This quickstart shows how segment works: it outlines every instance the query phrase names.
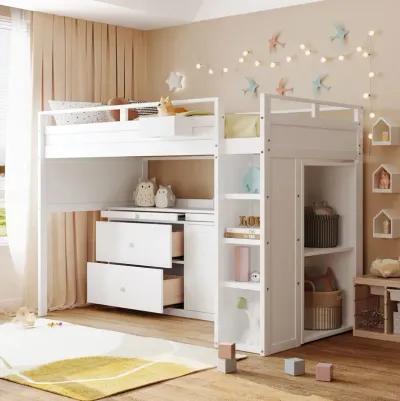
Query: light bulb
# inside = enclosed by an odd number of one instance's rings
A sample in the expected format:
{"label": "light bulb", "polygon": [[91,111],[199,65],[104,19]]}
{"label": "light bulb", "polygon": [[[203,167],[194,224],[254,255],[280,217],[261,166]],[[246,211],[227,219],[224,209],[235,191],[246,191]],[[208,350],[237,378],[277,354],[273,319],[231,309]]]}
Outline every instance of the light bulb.
{"label": "light bulb", "polygon": [[339,55],[338,58],[339,61],[344,61],[345,60],[345,56],[343,55]]}
{"label": "light bulb", "polygon": [[374,78],[375,76],[375,74],[372,70],[370,73],[369,71],[369,75],[368,73],[369,78]]}
{"label": "light bulb", "polygon": [[360,53],[364,50],[363,49],[361,46],[358,46],[356,49],[357,52]]}
{"label": "light bulb", "polygon": [[244,59],[245,58],[241,57],[238,59],[239,63],[244,63]]}
{"label": "light bulb", "polygon": [[197,63],[196,65],[196,69],[200,70],[202,66],[200,63]]}
{"label": "light bulb", "polygon": [[[370,112],[369,115],[370,118],[373,119],[375,118],[376,114],[374,112]],[[370,135],[372,135],[371,133]]]}
{"label": "light bulb", "polygon": [[213,69],[210,68],[208,71],[208,72],[211,76],[214,72]]}
{"label": "light bulb", "polygon": [[311,52],[308,48],[305,52],[306,57],[307,56],[310,56],[311,54]]}
{"label": "light bulb", "polygon": [[248,50],[244,50],[242,53],[242,54],[244,57],[248,56],[249,52]]}
{"label": "light bulb", "polygon": [[270,64],[270,68],[275,68],[277,64],[275,62],[271,62]]}
{"label": "light bulb", "polygon": [[371,96],[371,94],[369,93],[364,93],[363,96],[364,99],[369,99]]}
{"label": "light bulb", "polygon": [[226,67],[224,67],[223,70],[224,73],[226,73],[230,70]]}
{"label": "light bulb", "polygon": [[373,138],[373,134],[371,133],[368,134],[368,139],[372,140]]}
{"label": "light bulb", "polygon": [[306,48],[305,44],[300,44],[299,48],[302,50],[306,50]]}
{"label": "light bulb", "polygon": [[287,56],[286,59],[287,63],[290,63],[292,61],[292,57],[291,56]]}
{"label": "light bulb", "polygon": [[255,60],[254,64],[256,67],[260,66],[261,62],[259,60]]}
{"label": "light bulb", "polygon": [[320,60],[321,63],[326,63],[327,62],[327,58],[325,57],[321,57]]}
{"label": "light bulb", "polygon": [[374,30],[370,30],[368,33],[369,36],[372,37],[375,35],[375,31]]}
{"label": "light bulb", "polygon": [[364,51],[362,55],[364,58],[368,58],[370,55],[371,54],[367,51]]}

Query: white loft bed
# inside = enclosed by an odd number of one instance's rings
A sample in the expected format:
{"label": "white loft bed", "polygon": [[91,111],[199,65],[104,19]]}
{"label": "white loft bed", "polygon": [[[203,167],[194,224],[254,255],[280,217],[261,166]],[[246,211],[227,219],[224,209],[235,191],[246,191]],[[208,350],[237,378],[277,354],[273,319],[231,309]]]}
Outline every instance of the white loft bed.
{"label": "white loft bed", "polygon": [[[153,117],[135,121],[127,121],[128,109],[153,106],[158,103],[137,104],[39,112],[40,153],[39,158],[39,293],[38,302],[40,315],[47,314],[47,242],[46,221],[48,212],[82,210],[107,210],[112,213],[130,212],[132,191],[139,177],[147,177],[147,161],[160,158],[210,158],[214,160],[214,203],[205,213],[214,213],[213,243],[217,245],[215,263],[219,275],[216,279],[215,341],[235,341],[239,349],[265,355],[294,347],[306,342],[348,330],[352,327],[353,318],[351,297],[352,279],[362,267],[362,109],[357,106],[288,97],[260,94],[259,136],[240,138],[225,138],[223,103],[218,97],[175,101],[176,106],[212,106],[212,115],[191,117]],[[343,311],[343,324],[340,329],[323,332],[309,332],[303,328],[303,310],[304,270],[315,261],[324,265],[328,263],[335,268],[339,284],[347,296]],[[303,208],[311,201],[325,199],[336,207],[343,220],[339,247],[324,251],[305,249],[303,243]],[[120,122],[64,126],[53,126],[51,117],[57,114],[88,112],[100,110],[120,110]],[[260,272],[260,283],[239,283],[232,280],[233,249],[235,245],[251,246],[252,268]],[[224,228],[237,225],[237,217],[244,214],[259,214],[261,219],[260,241],[224,239]],[[243,194],[241,179],[249,163],[259,166],[261,171],[260,194]],[[248,310],[244,312],[235,308],[239,296],[247,298]],[[186,212],[198,212],[198,208],[187,202],[178,206]],[[283,110],[276,110],[276,103],[284,104]],[[293,103],[299,106],[288,109]]]}

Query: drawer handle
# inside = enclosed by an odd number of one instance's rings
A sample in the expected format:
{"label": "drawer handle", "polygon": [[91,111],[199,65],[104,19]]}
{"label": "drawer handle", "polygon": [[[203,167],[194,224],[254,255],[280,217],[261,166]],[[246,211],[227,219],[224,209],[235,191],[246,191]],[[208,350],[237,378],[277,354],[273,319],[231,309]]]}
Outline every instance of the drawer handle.
{"label": "drawer handle", "polygon": [[134,248],[134,243],[132,242],[130,242],[129,245],[130,248]]}
{"label": "drawer handle", "polygon": [[124,293],[126,292],[126,291],[125,287],[120,287],[120,291]]}

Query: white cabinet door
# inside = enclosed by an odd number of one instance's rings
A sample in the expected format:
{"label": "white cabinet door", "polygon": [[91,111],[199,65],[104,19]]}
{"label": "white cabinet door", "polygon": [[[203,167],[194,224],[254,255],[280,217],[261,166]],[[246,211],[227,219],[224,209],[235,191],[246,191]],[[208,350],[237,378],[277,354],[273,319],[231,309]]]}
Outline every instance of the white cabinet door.
{"label": "white cabinet door", "polygon": [[217,274],[216,245],[214,231],[215,228],[213,223],[195,223],[189,222],[185,224],[184,237],[185,258],[184,267],[184,305],[186,310],[194,311],[213,314],[215,309],[215,295],[217,288]]}
{"label": "white cabinet door", "polygon": [[138,223],[116,222],[97,222],[96,227],[96,260],[100,262],[107,262],[167,268],[172,268],[172,226],[165,224],[150,224]]}

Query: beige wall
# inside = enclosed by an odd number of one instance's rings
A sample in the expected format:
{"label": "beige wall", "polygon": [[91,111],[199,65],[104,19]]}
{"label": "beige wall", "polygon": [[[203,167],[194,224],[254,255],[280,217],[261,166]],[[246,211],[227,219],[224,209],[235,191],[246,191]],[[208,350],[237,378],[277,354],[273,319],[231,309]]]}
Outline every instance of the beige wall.
{"label": "beige wall", "polygon": [[[344,63],[330,62],[323,65],[318,61],[321,56],[331,57],[352,52],[356,46],[364,43],[371,28],[382,32],[374,39],[376,54],[373,68],[381,74],[376,81],[376,111],[378,115],[400,115],[400,87],[398,76],[400,69],[400,58],[398,49],[400,1],[396,0],[327,0],[320,3],[221,19],[148,32],[149,77],[151,77],[146,93],[148,99],[156,99],[169,92],[164,81],[170,71],[178,71],[186,75],[186,86],[184,90],[173,95],[173,98],[186,98],[208,96],[222,96],[227,111],[253,111],[258,109],[257,98],[242,95],[241,89],[245,87],[244,76],[252,76],[259,82],[261,91],[274,93],[280,77],[287,77],[289,86],[295,87],[295,95],[301,97],[313,97],[311,82],[316,75],[323,73],[329,74],[326,83],[333,87],[330,91],[321,93],[320,99],[359,104],[368,107],[361,95],[369,89],[368,62],[357,54],[352,54]],[[400,195],[379,195],[371,193],[370,173],[380,162],[393,162],[399,164],[400,149],[372,149],[366,142],[365,153],[365,244],[366,266],[375,257],[397,257],[400,253],[400,240],[372,240],[371,219],[381,207],[400,207]],[[259,60],[265,62],[272,60],[284,61],[284,55],[297,55],[297,60],[291,64],[284,63],[274,71],[265,66],[256,68],[250,62],[240,65],[236,62],[244,49],[251,49]],[[334,32],[333,24],[342,23],[351,31],[346,45],[330,41],[329,36]],[[281,31],[281,40],[287,43],[285,50],[279,49],[272,58],[267,51],[267,40],[276,31]],[[304,42],[317,52],[314,56],[307,58],[299,52],[299,44]],[[194,68],[197,62],[210,65],[217,73],[210,77],[204,70],[198,71]],[[232,71],[224,75],[217,72],[225,65]]]}

